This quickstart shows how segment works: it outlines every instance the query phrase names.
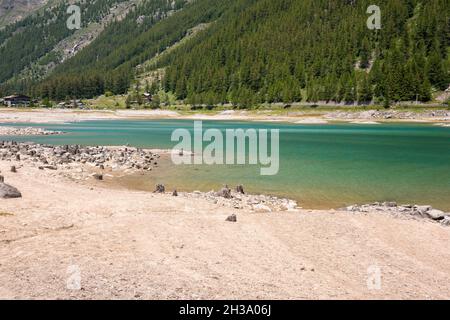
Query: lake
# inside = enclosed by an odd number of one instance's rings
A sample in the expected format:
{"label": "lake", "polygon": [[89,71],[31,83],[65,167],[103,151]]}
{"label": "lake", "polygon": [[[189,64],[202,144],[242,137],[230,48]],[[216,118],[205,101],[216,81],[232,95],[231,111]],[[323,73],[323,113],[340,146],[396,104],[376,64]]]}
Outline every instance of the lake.
{"label": "lake", "polygon": [[[180,191],[202,191],[217,190],[225,184],[232,186],[242,183],[247,191],[254,193],[264,193],[292,198],[299,201],[299,205],[305,208],[338,208],[349,204],[379,201],[396,201],[400,203],[429,204],[443,210],[450,210],[450,128],[424,124],[399,124],[395,123],[372,125],[342,123],[319,125],[305,125],[281,123],[222,121],[203,121],[203,129],[216,128],[221,130],[238,128],[280,129],[280,170],[276,176],[260,176],[260,166],[242,165],[215,166],[201,165],[164,165],[143,180],[133,182],[137,189],[152,190],[156,182],[164,183],[169,190],[176,188]],[[65,131],[67,135],[23,137],[0,137],[1,140],[31,141],[50,144],[115,145],[129,144],[136,147],[169,149],[177,143],[169,141],[173,130],[180,128],[193,129],[193,120],[115,120],[111,121],[93,121],[63,124],[7,124],[17,126],[35,126]]]}

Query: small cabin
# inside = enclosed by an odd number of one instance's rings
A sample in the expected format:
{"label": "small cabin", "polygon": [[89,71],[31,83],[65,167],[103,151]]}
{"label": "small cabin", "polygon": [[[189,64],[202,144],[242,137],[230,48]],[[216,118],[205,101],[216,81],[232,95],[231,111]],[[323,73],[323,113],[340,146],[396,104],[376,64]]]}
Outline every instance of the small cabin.
{"label": "small cabin", "polygon": [[3,98],[3,104],[9,107],[20,106],[27,106],[30,104],[31,100],[31,98],[25,95],[12,95]]}

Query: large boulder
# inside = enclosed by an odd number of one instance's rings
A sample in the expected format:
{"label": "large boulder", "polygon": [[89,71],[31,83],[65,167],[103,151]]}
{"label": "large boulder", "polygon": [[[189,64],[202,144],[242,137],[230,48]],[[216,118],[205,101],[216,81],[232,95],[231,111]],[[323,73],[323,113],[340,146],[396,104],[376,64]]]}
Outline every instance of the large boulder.
{"label": "large boulder", "polygon": [[6,199],[13,198],[18,198],[22,197],[21,193],[14,187],[4,183],[0,183],[0,198]]}
{"label": "large boulder", "polygon": [[444,219],[447,214],[440,210],[435,209],[431,209],[426,213],[431,219],[436,220],[440,220]]}

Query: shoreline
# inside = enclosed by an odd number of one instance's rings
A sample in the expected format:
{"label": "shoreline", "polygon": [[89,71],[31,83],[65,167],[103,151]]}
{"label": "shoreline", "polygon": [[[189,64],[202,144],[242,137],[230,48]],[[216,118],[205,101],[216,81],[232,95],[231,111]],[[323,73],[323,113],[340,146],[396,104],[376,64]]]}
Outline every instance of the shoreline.
{"label": "shoreline", "polygon": [[393,109],[381,111],[373,110],[357,111],[320,111],[319,115],[317,111],[286,111],[285,115],[274,115],[263,110],[249,111],[239,111],[231,110],[219,112],[215,114],[184,114],[170,110],[82,110],[60,109],[20,109],[0,108],[0,123],[43,124],[58,124],[74,122],[104,120],[162,120],[166,119],[187,120],[243,121],[268,122],[280,122],[296,124],[313,125],[340,122],[371,125],[382,123],[400,122],[440,124],[444,126],[450,125],[450,111],[442,110],[430,110],[424,109],[419,113]]}
{"label": "shoreline", "polygon": [[[0,145],[0,161],[9,165],[14,171],[32,168],[47,172],[52,172],[57,176],[88,185],[96,181],[101,182],[104,187],[119,190],[150,192],[152,191],[133,187],[130,183],[119,183],[119,179],[130,177],[139,177],[140,181],[150,179],[154,170],[161,170],[160,166],[166,169],[169,162],[169,156],[172,150],[152,149],[146,149],[124,146],[90,146],[68,145],[60,146],[26,142],[2,141]],[[254,212],[273,212],[294,211],[304,209],[295,200],[263,193],[249,194],[245,193],[244,186],[239,185],[233,189],[226,186],[209,192],[192,190],[180,192],[175,185],[174,190],[166,190],[164,184],[157,184],[153,192],[167,195],[180,196],[192,199],[202,199],[215,204],[240,210],[244,209]],[[450,225],[450,213],[446,213],[428,205],[418,204],[407,204],[399,205],[394,201],[365,204],[356,204],[341,208],[328,208],[324,210],[342,210],[350,212],[379,212],[388,213],[393,215],[434,220],[446,226]]]}
{"label": "shoreline", "polygon": [[[13,173],[8,170],[12,162],[0,160],[0,169],[7,183],[17,188],[23,194],[21,199],[0,199],[0,277],[4,280],[0,285],[0,298],[63,299],[226,299],[232,296],[236,299],[372,299],[382,298],[403,299],[448,299],[450,295],[450,252],[446,249],[450,238],[449,228],[428,220],[410,216],[393,217],[392,213],[354,208],[350,211],[343,210],[295,210],[259,212],[245,208],[239,209],[209,200],[204,194],[180,194],[176,198],[167,192],[163,194],[110,188],[105,182],[91,178],[85,181],[73,180],[52,170],[42,170],[27,164]],[[380,267],[383,277],[382,287],[379,291],[367,288],[367,270],[374,266]],[[82,290],[73,290],[66,286],[69,270],[80,270]]]}

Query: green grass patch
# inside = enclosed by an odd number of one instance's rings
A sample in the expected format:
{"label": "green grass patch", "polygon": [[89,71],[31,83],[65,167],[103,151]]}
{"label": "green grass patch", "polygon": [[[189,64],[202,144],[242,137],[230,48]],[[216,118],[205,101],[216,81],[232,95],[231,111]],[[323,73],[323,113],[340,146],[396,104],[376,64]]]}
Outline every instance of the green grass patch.
{"label": "green grass patch", "polygon": [[93,99],[89,99],[85,101],[87,107],[88,107],[92,109],[109,109],[113,110],[118,109],[123,109],[127,108],[125,103],[126,97],[124,96],[119,95],[115,95],[109,96],[103,95]]}

